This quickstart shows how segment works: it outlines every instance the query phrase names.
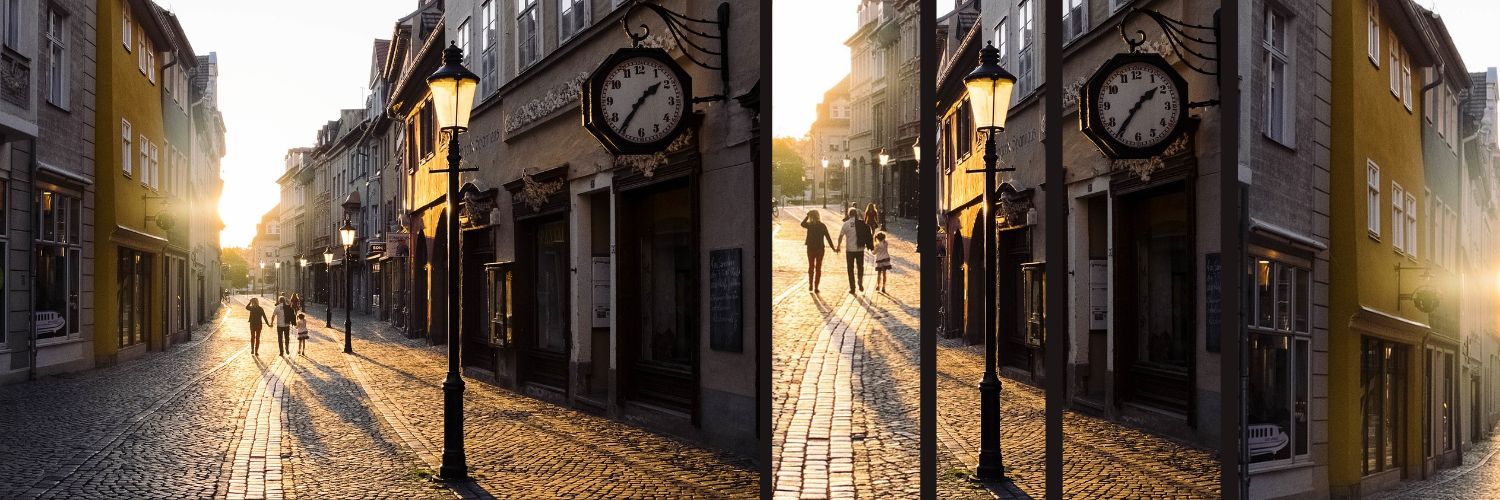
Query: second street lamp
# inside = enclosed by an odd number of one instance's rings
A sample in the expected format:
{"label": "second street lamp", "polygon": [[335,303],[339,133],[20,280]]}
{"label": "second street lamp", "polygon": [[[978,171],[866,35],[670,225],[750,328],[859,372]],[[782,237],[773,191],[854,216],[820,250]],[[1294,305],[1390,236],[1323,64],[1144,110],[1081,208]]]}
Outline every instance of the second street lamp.
{"label": "second street lamp", "polygon": [[443,66],[427,78],[437,126],[448,135],[449,143],[446,170],[432,170],[447,173],[447,262],[454,275],[447,279],[448,288],[447,309],[449,371],[443,384],[444,398],[444,440],[439,477],[446,481],[468,480],[464,447],[462,398],[465,384],[458,367],[461,351],[459,329],[461,325],[459,302],[462,270],[457,199],[459,188],[459,175],[463,171],[476,169],[462,169],[458,134],[467,130],[479,77],[464,67],[462,50],[451,42],[449,47],[444,50]]}
{"label": "second street lamp", "polygon": [[356,235],[356,230],[352,222],[353,214],[359,209],[360,201],[358,191],[351,191],[348,197],[342,204],[345,211],[345,223],[340,229],[340,236],[344,249],[344,270],[346,285],[345,305],[346,309],[346,319],[344,327],[344,353],[352,353],[352,328],[353,288],[354,273],[352,253]]}
{"label": "second street lamp", "polygon": [[332,286],[331,267],[334,256],[330,248],[325,249],[324,257],[326,282],[325,289],[325,298],[328,312],[327,312],[325,328],[332,328]]}
{"label": "second street lamp", "polygon": [[1015,170],[1011,168],[998,169],[995,138],[1004,128],[1015,77],[999,66],[998,50],[991,43],[981,50],[980,65],[964,78],[976,129],[986,135],[984,162],[984,182],[982,194],[984,229],[982,254],[985,260],[985,300],[981,308],[985,347],[985,372],[979,384],[981,423],[980,450],[975,475],[980,481],[997,481],[1005,478],[1000,449],[1000,403],[1001,383],[996,372],[998,343],[996,326],[995,293],[995,261],[997,224],[993,214],[992,193],[995,188],[997,172]]}
{"label": "second street lamp", "polygon": [[879,168],[876,176],[879,180],[877,200],[879,207],[878,211],[880,218],[878,222],[883,230],[885,223],[886,214],[890,209],[886,196],[887,186],[884,177],[887,173],[887,166],[890,161],[890,156],[883,147],[878,154]]}
{"label": "second street lamp", "polygon": [[850,168],[853,160],[847,156],[842,159],[843,170],[841,172],[841,192],[842,202],[847,205],[849,193]]}

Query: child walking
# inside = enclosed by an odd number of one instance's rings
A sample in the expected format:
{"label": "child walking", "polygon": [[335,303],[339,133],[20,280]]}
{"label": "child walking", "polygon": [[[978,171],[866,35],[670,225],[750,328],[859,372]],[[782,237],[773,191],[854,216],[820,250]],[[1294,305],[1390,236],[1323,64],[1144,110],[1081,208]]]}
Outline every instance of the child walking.
{"label": "child walking", "polygon": [[886,240],[886,234],[883,230],[874,234],[875,242],[874,246],[875,260],[875,269],[877,272],[877,291],[881,292],[885,292],[887,271],[892,268]]}
{"label": "child walking", "polygon": [[305,355],[305,346],[306,342],[309,337],[306,319],[303,313],[297,313],[296,329],[298,341],[298,355]]}

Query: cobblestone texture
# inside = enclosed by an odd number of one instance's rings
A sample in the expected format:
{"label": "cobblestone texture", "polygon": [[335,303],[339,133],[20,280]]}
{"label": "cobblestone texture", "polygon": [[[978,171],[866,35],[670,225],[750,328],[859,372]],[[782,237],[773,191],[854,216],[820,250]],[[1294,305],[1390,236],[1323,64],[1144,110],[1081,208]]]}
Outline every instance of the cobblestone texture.
{"label": "cobblestone texture", "polygon": [[[775,288],[773,351],[773,468],[778,496],[807,495],[811,484],[814,493],[834,497],[915,497],[918,485],[918,309],[919,285],[913,223],[889,220],[893,263],[886,294],[873,293],[871,274],[866,276],[868,293],[857,298],[846,293],[843,256],[829,252],[824,265],[823,293],[817,296],[806,291],[806,260],[800,219],[808,207],[790,207],[779,213],[773,276]],[[969,481],[978,456],[979,415],[977,383],[984,370],[982,348],[943,340],[938,349],[938,494],[942,498],[1040,497],[1044,489],[1044,399],[1040,390],[1006,378],[1002,398],[1002,451],[1011,483],[983,486]],[[1209,452],[1095,417],[1069,412],[1065,414],[1064,473],[1067,498],[1217,498],[1217,462]],[[843,480],[833,453],[823,454],[818,433],[830,428],[828,449],[838,442],[845,379],[852,399],[849,437],[854,450],[853,495],[839,487]],[[842,332],[856,332],[851,349]]]}
{"label": "cobblestone texture", "polygon": [[1492,429],[1490,438],[1475,444],[1473,448],[1464,452],[1462,464],[1449,469],[1441,470],[1431,479],[1404,481],[1393,489],[1372,495],[1371,500],[1425,499],[1430,500],[1464,500],[1500,498],[1500,455],[1500,443]]}
{"label": "cobblestone texture", "polygon": [[756,476],[748,460],[707,451],[611,420],[590,416],[476,382],[469,382],[465,408],[469,464],[477,482],[451,489],[430,480],[441,445],[441,394],[437,387],[447,366],[442,349],[402,338],[383,324],[355,317],[356,357],[342,355],[342,333],[319,327],[322,317],[308,317],[314,328],[306,356],[276,356],[273,329],[263,333],[261,356],[250,356],[242,297],[216,327],[199,332],[197,341],[118,366],[0,387],[0,494],[0,498],[372,498],[533,497],[616,498],[750,497],[757,491]]}

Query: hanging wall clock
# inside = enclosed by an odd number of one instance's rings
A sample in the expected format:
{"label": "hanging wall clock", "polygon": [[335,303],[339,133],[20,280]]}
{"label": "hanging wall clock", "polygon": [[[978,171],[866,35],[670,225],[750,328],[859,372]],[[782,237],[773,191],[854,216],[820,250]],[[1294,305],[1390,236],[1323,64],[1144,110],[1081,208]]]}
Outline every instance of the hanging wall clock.
{"label": "hanging wall clock", "polygon": [[1161,154],[1181,132],[1187,120],[1188,90],[1186,81],[1157,53],[1123,53],[1115,56],[1102,65],[1081,89],[1083,105],[1080,112],[1082,132],[1093,141],[1107,157],[1115,159],[1146,159]]}
{"label": "hanging wall clock", "polygon": [[664,50],[651,48],[623,48],[609,56],[587,79],[583,96],[584,126],[613,154],[650,154],[662,151],[685,129],[692,99],[691,78]]}

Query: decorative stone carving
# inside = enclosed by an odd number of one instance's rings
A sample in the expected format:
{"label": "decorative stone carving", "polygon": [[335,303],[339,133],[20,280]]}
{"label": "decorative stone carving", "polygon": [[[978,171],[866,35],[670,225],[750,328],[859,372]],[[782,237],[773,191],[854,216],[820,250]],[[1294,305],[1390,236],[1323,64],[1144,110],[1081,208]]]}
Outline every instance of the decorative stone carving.
{"label": "decorative stone carving", "polygon": [[23,109],[29,109],[30,101],[30,69],[26,62],[14,56],[7,52],[0,57],[0,98]]}
{"label": "decorative stone carving", "polygon": [[1163,159],[1181,154],[1187,151],[1190,136],[1192,132],[1182,134],[1172,143],[1161,154],[1148,159],[1114,159],[1111,166],[1111,171],[1122,172],[1128,171],[1139,177],[1142,182],[1149,182],[1151,174],[1164,167]]}
{"label": "decorative stone carving", "polygon": [[588,75],[587,73],[579,73],[572,79],[564,82],[547,91],[545,95],[526,102],[512,111],[506,121],[505,132],[510,133],[548,116],[566,106],[580,104],[581,88]]}
{"label": "decorative stone carving", "polygon": [[654,170],[667,164],[667,154],[678,152],[685,149],[693,142],[693,130],[689,127],[668,146],[666,151],[645,155],[620,155],[615,157],[614,162],[615,168],[628,169],[641,172],[643,176],[650,178],[654,176]]}
{"label": "decorative stone carving", "polygon": [[520,201],[529,207],[535,212],[540,212],[549,197],[561,191],[564,186],[562,179],[545,182],[539,182],[533,179],[530,175],[523,172],[521,178],[524,184],[518,195]]}

